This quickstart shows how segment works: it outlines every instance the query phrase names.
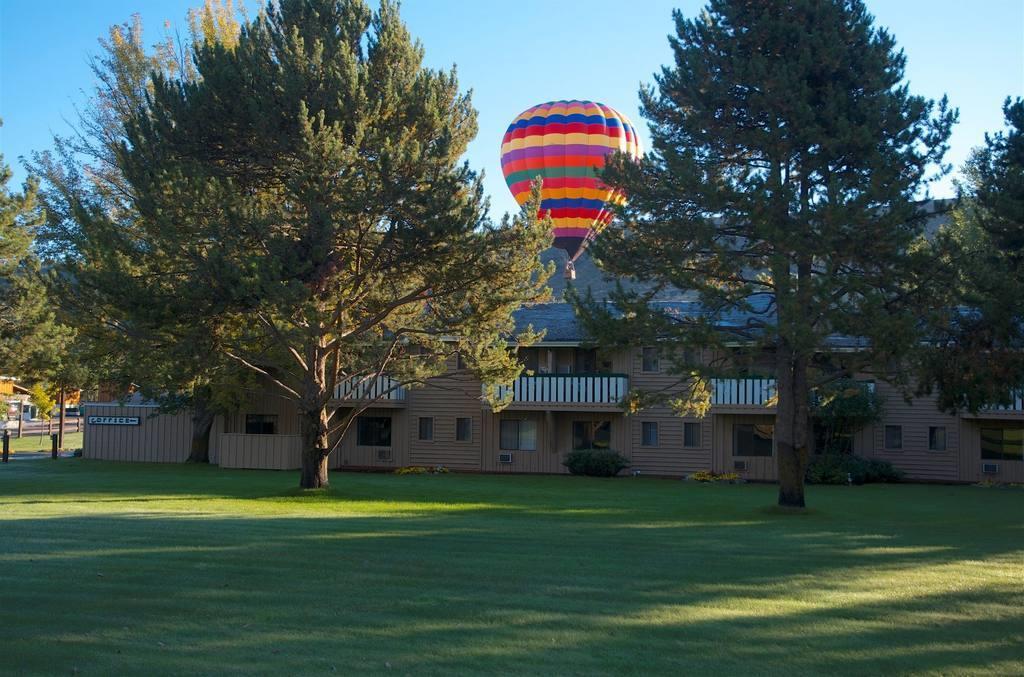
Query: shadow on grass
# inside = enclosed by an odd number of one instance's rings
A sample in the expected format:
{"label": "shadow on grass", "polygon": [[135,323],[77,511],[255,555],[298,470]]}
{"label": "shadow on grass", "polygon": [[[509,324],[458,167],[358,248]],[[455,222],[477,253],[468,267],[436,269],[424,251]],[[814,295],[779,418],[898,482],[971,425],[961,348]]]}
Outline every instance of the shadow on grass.
{"label": "shadow on grass", "polygon": [[[335,476],[331,492],[301,497],[275,491],[291,474],[131,466],[133,472],[85,463],[0,479],[0,619],[6,630],[0,672],[162,673],[381,672],[391,669],[416,674],[487,673],[763,673],[1020,672],[1022,611],[1019,497],[967,488],[888,487],[881,491],[815,491],[816,513],[796,519],[764,510],[773,488],[703,487],[656,481],[591,482],[575,478]],[[31,511],[62,504],[68,510],[36,517]]]}

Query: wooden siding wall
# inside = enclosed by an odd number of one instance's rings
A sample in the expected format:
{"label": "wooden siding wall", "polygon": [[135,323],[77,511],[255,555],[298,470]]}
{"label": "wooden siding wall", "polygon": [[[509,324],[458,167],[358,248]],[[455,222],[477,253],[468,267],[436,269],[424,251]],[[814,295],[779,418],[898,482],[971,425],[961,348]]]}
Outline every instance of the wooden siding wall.
{"label": "wooden siding wall", "polygon": [[[712,468],[712,416],[699,419],[690,417],[680,418],[667,408],[659,407],[643,411],[623,420],[629,422],[630,432],[629,449],[625,450],[631,459],[631,469],[647,474],[678,476],[689,473]],[[642,446],[642,428],[645,421],[658,423],[658,445],[650,447]],[[695,447],[684,447],[684,423],[697,423],[700,427],[699,445]]]}
{"label": "wooden siding wall", "polygon": [[277,425],[276,434],[283,435],[300,435],[299,415],[294,403],[281,397],[278,397],[269,392],[251,394],[239,411],[226,415],[222,432],[229,434],[241,434],[245,433],[246,414],[277,415]]}
{"label": "wooden siding wall", "polygon": [[[883,401],[883,419],[871,427],[870,436],[862,435],[855,439],[855,453],[866,457],[886,460],[905,472],[909,478],[939,481],[955,481],[960,479],[960,459],[959,455],[961,418],[937,410],[935,396],[917,397],[908,404],[898,390],[883,382],[877,382],[876,388]],[[928,451],[929,429],[933,426],[946,427],[946,451]],[[902,450],[884,449],[886,425],[898,425],[902,427]]]}
{"label": "wooden siding wall", "polygon": [[[626,373],[630,375],[630,386],[636,388],[647,390],[681,390],[677,384],[679,380],[679,376],[670,374],[668,361],[662,356],[659,365],[660,369],[655,372],[645,372],[642,368],[642,348],[634,348],[619,357],[616,361],[624,364]],[[707,356],[702,353],[697,356],[702,362]]]}
{"label": "wooden siding wall", "polygon": [[[473,378],[448,379],[441,385],[410,389],[407,396],[409,416],[408,432],[409,464],[417,466],[443,465],[456,470],[479,471],[481,466],[482,421],[481,382]],[[468,441],[456,441],[456,418],[471,418],[471,435]],[[433,439],[429,441],[419,439],[419,417],[433,418]]]}
{"label": "wooden siding wall", "polygon": [[[484,410],[482,414],[482,438],[481,469],[486,472],[533,473],[563,474],[568,472],[562,463],[566,455],[572,448],[572,429],[574,421],[596,421],[607,420],[611,422],[611,448],[628,456],[629,421],[619,413],[507,411],[494,414]],[[537,447],[536,451],[500,450],[500,424],[501,420],[531,420],[537,423]],[[510,464],[498,462],[501,453],[512,453],[514,462]]]}
{"label": "wooden siding wall", "polygon": [[[735,472],[745,479],[759,481],[777,481],[777,460],[775,454],[771,456],[733,456],[733,428],[734,424],[774,425],[775,417],[771,415],[714,415],[712,432],[714,447],[713,471],[726,473]],[[736,460],[747,461],[747,470],[736,470],[734,466]]]}
{"label": "wooden siding wall", "polygon": [[[364,411],[363,416],[391,417],[391,447],[364,446],[358,445],[358,423],[354,422],[343,438],[340,446],[330,457],[329,466],[333,468],[347,467],[388,469],[410,465],[409,456],[409,429],[407,410],[390,408],[371,408]],[[380,451],[390,452],[387,458],[379,458]]]}
{"label": "wooden siding wall", "polygon": [[[996,420],[963,420],[961,427],[959,458],[960,463],[959,480],[977,482],[984,480],[1003,482],[1020,483],[1024,482],[1024,460],[981,460],[981,428],[986,427],[1008,427],[1019,428],[1024,426],[1023,421],[1011,422]],[[998,473],[982,473],[982,463],[992,463],[998,465]]]}
{"label": "wooden siding wall", "polygon": [[[134,462],[180,463],[187,459],[190,451],[192,427],[191,418],[187,412],[175,414],[160,414],[155,406],[125,406],[88,403],[85,421],[83,443],[83,457],[88,459]],[[139,426],[105,425],[89,424],[88,419],[90,415],[139,417]]]}
{"label": "wooden siding wall", "polygon": [[297,435],[249,435],[238,433],[228,433],[219,436],[220,452],[220,467],[228,468],[273,469],[277,470],[296,469],[301,468],[301,437]]}
{"label": "wooden siding wall", "polygon": [[[534,411],[508,412],[493,413],[485,409],[481,415],[482,444],[481,469],[486,472],[545,473],[559,473],[564,471],[554,440],[554,414]],[[537,449],[533,451],[512,450],[513,464],[499,464],[500,445],[500,423],[502,419],[515,420],[531,420],[537,423]]]}
{"label": "wooden siding wall", "polygon": [[[332,468],[347,467],[390,469],[410,465],[444,465],[456,470],[508,473],[566,473],[562,461],[572,445],[572,422],[578,420],[611,420],[613,448],[629,458],[633,468],[644,474],[676,476],[700,470],[733,472],[733,425],[737,423],[773,424],[773,413],[740,412],[718,407],[706,419],[680,418],[664,407],[655,407],[630,416],[614,411],[545,411],[541,409],[508,410],[494,415],[480,401],[480,383],[473,378],[450,378],[440,385],[408,390],[406,406],[368,409],[365,415],[392,418],[392,444],[389,458],[378,458],[378,448],[357,446],[357,429],[354,424],[329,462]],[[934,398],[924,397],[907,404],[899,392],[880,381],[875,386],[885,399],[883,421],[854,435],[854,452],[862,456],[887,460],[906,472],[909,479],[937,481],[981,481],[1024,482],[1024,461],[998,460],[998,474],[981,473],[980,429],[985,426],[1024,426],[1024,415],[1008,414],[979,419],[948,415],[935,409]],[[227,467],[296,469],[300,464],[299,416],[292,403],[269,394],[254,394],[240,412],[216,419],[211,434],[211,462]],[[188,456],[192,428],[189,413],[156,415],[155,407],[89,403],[89,415],[139,416],[140,426],[100,426],[85,424],[84,457],[95,459],[156,462],[183,462]],[[631,388],[656,389],[673,385],[676,379],[664,370],[652,374],[641,371],[642,350],[637,348],[598,356],[598,360],[611,362],[612,372],[629,374]],[[538,423],[537,451],[513,451],[513,464],[498,463],[501,419],[530,419]],[[776,457],[743,457],[749,468],[739,473],[750,480],[776,480]],[[278,415],[277,435],[244,435],[245,413]],[[553,364],[567,366],[574,364],[573,348],[540,349],[542,361],[550,357]],[[884,450],[885,425],[903,426],[903,450]],[[928,427],[941,426],[946,428],[947,451],[928,451]],[[659,423],[659,438],[657,447],[641,446],[642,425],[646,420]],[[700,446],[683,448],[683,423],[700,422]],[[433,417],[434,440],[418,440],[418,417]],[[471,441],[455,441],[456,418],[471,418]]]}

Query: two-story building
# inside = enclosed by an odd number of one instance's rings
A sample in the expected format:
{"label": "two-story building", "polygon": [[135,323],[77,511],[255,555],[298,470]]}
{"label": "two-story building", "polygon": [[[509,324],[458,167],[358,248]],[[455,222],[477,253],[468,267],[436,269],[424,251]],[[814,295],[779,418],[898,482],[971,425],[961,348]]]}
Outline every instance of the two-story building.
{"label": "two-story building", "polygon": [[[363,412],[331,458],[332,468],[373,469],[442,465],[458,472],[564,473],[564,455],[576,448],[611,448],[629,458],[632,472],[648,475],[679,476],[702,470],[737,473],[750,480],[775,480],[773,379],[756,377],[714,380],[711,411],[705,417],[679,417],[665,405],[627,414],[621,403],[631,389],[651,390],[677,387],[678,378],[670,375],[653,347],[611,351],[591,347],[570,305],[560,299],[565,282],[557,275],[552,281],[555,302],[524,307],[517,314],[517,323],[546,331],[542,342],[518,352],[526,370],[507,390],[512,403],[501,412],[492,412],[482,399],[482,385],[453,358],[442,384],[392,389],[385,380],[355,389],[340,385],[332,406],[345,407],[364,399],[375,399],[373,407]],[[854,454],[888,460],[916,480],[966,482],[986,480],[1024,482],[1024,402],[1018,397],[1013,405],[970,415],[939,412],[932,398],[916,398],[908,404],[900,393],[881,381],[871,384],[885,400],[883,420],[858,432],[851,443]],[[104,459],[177,462],[187,458],[192,425],[186,414],[152,416],[153,408],[141,402],[96,402],[88,404],[84,456]],[[284,399],[257,393],[245,408],[216,420],[211,437],[211,460],[225,467],[289,469],[300,467],[299,414]],[[598,297],[611,285],[585,256],[577,265],[577,285],[587,285]],[[662,299],[665,308],[685,312],[695,304],[682,292]],[[106,424],[103,419],[127,419],[128,424]]]}

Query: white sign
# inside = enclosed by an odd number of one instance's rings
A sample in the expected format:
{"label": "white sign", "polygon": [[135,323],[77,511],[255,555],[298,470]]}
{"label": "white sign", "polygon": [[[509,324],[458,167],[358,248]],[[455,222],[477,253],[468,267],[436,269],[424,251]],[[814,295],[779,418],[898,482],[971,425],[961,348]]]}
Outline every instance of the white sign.
{"label": "white sign", "polygon": [[110,416],[88,416],[87,419],[88,424],[95,425],[131,425],[135,426],[140,425],[140,417]]}

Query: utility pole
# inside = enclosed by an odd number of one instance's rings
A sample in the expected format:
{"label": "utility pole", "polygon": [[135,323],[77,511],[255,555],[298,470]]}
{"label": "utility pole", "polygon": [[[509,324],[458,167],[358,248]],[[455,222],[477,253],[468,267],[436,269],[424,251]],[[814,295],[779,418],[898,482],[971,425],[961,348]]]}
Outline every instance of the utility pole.
{"label": "utility pole", "polygon": [[58,441],[58,449],[63,451],[64,445],[64,430],[66,413],[65,410],[65,390],[63,386],[61,386],[59,392],[59,420]]}

